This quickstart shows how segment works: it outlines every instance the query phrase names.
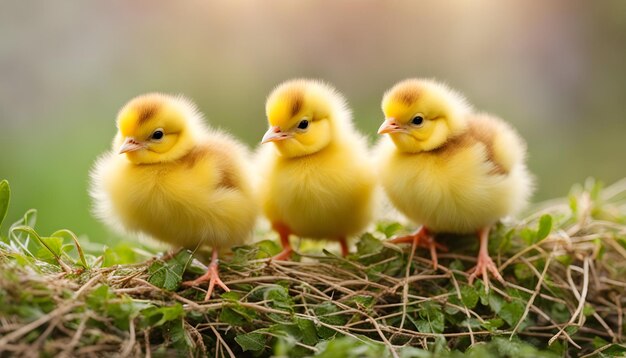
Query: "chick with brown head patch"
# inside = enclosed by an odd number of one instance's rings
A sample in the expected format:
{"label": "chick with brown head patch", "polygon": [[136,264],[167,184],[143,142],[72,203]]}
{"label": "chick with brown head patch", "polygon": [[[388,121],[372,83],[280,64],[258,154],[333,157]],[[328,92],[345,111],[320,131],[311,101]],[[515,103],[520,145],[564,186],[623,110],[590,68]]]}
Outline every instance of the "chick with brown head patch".
{"label": "chick with brown head patch", "polygon": [[252,189],[246,148],[225,133],[209,129],[204,124],[201,116],[191,102],[183,97],[152,93],[134,98],[121,109],[117,117],[117,132],[111,150],[98,159],[91,174],[91,192],[97,217],[126,233],[143,234],[178,247],[194,249],[204,245],[213,247],[213,257],[206,274],[186,284],[195,286],[206,282],[210,283],[205,297],[209,300],[215,284],[229,291],[218,275],[218,251],[242,244],[249,238],[256,220],[257,208]]}
{"label": "chick with brown head patch", "polygon": [[335,89],[319,81],[301,79],[284,82],[271,92],[266,103],[266,112],[269,128],[263,137],[259,155],[258,165],[261,178],[259,189],[262,210],[280,236],[284,250],[275,258],[282,259],[288,258],[293,251],[289,241],[291,233],[306,238],[338,240],[345,256],[348,252],[347,238],[361,232],[370,222],[372,215],[375,177],[364,138],[353,128],[350,113],[343,98]]}
{"label": "chick with brown head patch", "polygon": [[393,239],[394,243],[411,243],[429,248],[435,269],[437,265],[436,248],[446,249],[434,241],[433,233],[479,234],[480,246],[476,267],[471,271],[470,282],[480,275],[488,283],[489,272],[500,281],[501,276],[487,249],[490,227],[500,219],[515,213],[525,205],[532,191],[532,180],[525,164],[526,147],[523,141],[509,125],[494,116],[474,112],[462,95],[433,80],[409,79],[398,83],[385,93],[381,104],[385,119],[377,133],[386,135],[377,147],[380,179],[385,192],[398,210],[411,219],[424,225],[416,234]]}

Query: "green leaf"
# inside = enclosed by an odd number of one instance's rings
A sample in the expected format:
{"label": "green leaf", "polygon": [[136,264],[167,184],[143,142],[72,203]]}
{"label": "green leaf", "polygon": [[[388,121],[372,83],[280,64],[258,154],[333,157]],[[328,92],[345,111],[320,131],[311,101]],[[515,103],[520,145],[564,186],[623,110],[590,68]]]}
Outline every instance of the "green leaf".
{"label": "green leaf", "polygon": [[568,266],[574,261],[574,257],[573,259],[572,255],[566,254],[564,255],[559,255],[555,257],[556,260],[562,264],[567,267]]}
{"label": "green leaf", "polygon": [[171,306],[167,306],[159,307],[151,306],[141,311],[141,313],[147,324],[151,327],[155,327],[163,325],[167,322],[177,320],[183,318],[185,313],[183,308],[181,304],[177,303]]}
{"label": "green leaf", "polygon": [[229,292],[225,292],[220,295],[220,298],[227,301],[234,302],[238,302],[241,298],[241,294],[237,293],[239,292],[230,291]]}
{"label": "green leaf", "polygon": [[182,276],[177,274],[173,271],[164,263],[160,261],[154,261],[149,267],[148,272],[150,275],[148,279],[149,282],[157,287],[172,291],[176,290],[182,281]]}
{"label": "green leaf", "polygon": [[113,318],[113,323],[119,328],[123,330],[129,330],[129,321],[135,318],[139,313],[141,309],[145,308],[146,303],[135,302],[131,299],[127,297],[122,297],[118,302],[110,303],[107,306],[105,311],[107,316]]}
{"label": "green leaf", "polygon": [[522,263],[518,263],[514,264],[514,271],[515,277],[519,280],[526,280],[532,277],[534,277],[534,273],[533,272],[526,264]]}
{"label": "green leaf", "polygon": [[314,323],[310,320],[306,319],[298,318],[297,317],[296,322],[302,333],[302,342],[308,345],[316,345],[319,340],[317,333],[317,330]]}
{"label": "green leaf", "polygon": [[105,248],[103,255],[103,267],[110,267],[116,265],[120,265],[125,264],[134,263],[138,261],[138,256],[131,245],[125,243],[121,243],[112,248]]}
{"label": "green leaf", "polygon": [[264,349],[266,342],[268,337],[264,334],[263,334],[254,331],[249,333],[239,335],[235,337],[235,341],[239,344],[243,351],[259,351]]}
{"label": "green leaf", "polygon": [[552,228],[552,224],[553,220],[551,215],[546,214],[540,217],[539,226],[536,235],[535,242],[538,242],[546,238],[550,233]]}
{"label": "green leaf", "polygon": [[9,184],[7,180],[2,180],[0,183],[0,228],[6,216],[10,202],[10,189]]}
{"label": "green leaf", "polygon": [[[348,318],[344,315],[335,314],[339,312],[339,308],[329,300],[318,305],[314,309],[315,315],[319,318],[321,322],[332,325],[337,326],[341,326],[348,322]],[[336,331],[330,328],[323,326],[319,326],[318,333],[321,338],[327,339],[335,335]]]}
{"label": "green leaf", "polygon": [[552,352],[548,351],[540,351],[533,345],[518,339],[511,339],[498,337],[494,337],[491,341],[487,343],[477,344],[473,345],[466,351],[464,356],[472,358],[493,357],[531,357],[535,358],[546,357],[554,358],[559,357]]}
{"label": "green leaf", "polygon": [[465,266],[463,265],[462,261],[456,259],[452,261],[449,266],[449,269],[453,271],[463,271],[465,270]]}
{"label": "green leaf", "polygon": [[[164,335],[166,337],[171,341],[171,345],[178,350],[181,350],[175,355],[180,356],[191,356],[191,348],[194,347],[194,342],[189,336],[186,329],[184,327],[183,320],[175,320],[166,323],[163,327]],[[188,354],[180,354],[184,352]]]}
{"label": "green leaf", "polygon": [[626,346],[621,344],[612,344],[612,345],[601,352],[601,356],[606,357],[622,357],[626,356]]}
{"label": "green leaf", "polygon": [[339,357],[346,358],[381,358],[392,357],[386,346],[380,342],[376,341],[364,336],[354,335],[360,339],[346,336],[326,341],[322,341],[316,346],[320,351],[314,356],[318,358],[335,358]]}
{"label": "green leaf", "polygon": [[369,233],[367,233],[362,235],[359,241],[356,245],[357,247],[357,253],[362,256],[367,255],[379,253],[384,247],[382,242]]}
{"label": "green leaf", "polygon": [[76,235],[71,231],[66,229],[62,229],[55,232],[50,236],[56,237],[60,237],[64,235],[69,237],[72,239],[74,246],[77,251],[79,257],[80,265],[84,268],[88,268],[88,266],[84,253]]}
{"label": "green leaf", "polygon": [[386,238],[391,238],[394,234],[403,229],[403,227],[400,223],[394,222],[390,222],[392,223],[378,223],[376,229],[376,231],[380,232],[384,234]]}
{"label": "green leaf", "polygon": [[59,237],[41,237],[41,240],[46,243],[45,244],[48,249],[57,257],[61,256],[62,253],[63,239]]}
{"label": "green leaf", "polygon": [[[48,256],[48,253],[53,256],[51,257],[59,263],[60,263],[60,255],[62,243],[62,239],[58,238],[43,238],[30,226],[18,226],[10,228],[10,233],[18,238],[21,238],[21,235],[15,235],[16,232],[20,234],[25,234],[29,237],[35,238],[36,242],[40,244],[46,250],[39,250],[37,253],[37,257],[43,260],[50,260],[50,256]],[[28,218],[25,217],[24,221],[28,221]]]}
{"label": "green leaf", "polygon": [[191,259],[191,254],[186,250],[182,250],[173,257],[173,258],[166,262],[160,261],[156,261],[151,264],[148,270],[149,276],[148,281],[152,284],[158,287],[171,291],[176,290],[182,281],[182,276],[187,266]]}
{"label": "green leaf", "polygon": [[280,253],[282,248],[280,246],[276,241],[272,240],[263,240],[254,244],[258,248],[258,252],[256,258],[259,259],[272,257]]}
{"label": "green leaf", "polygon": [[356,295],[346,302],[347,303],[352,305],[356,308],[363,311],[367,311],[375,305],[376,301],[375,297],[368,295]]}
{"label": "green leaf", "polygon": [[442,333],[445,327],[445,319],[443,311],[439,305],[431,302],[425,302],[422,306],[419,311],[419,315],[423,320],[418,322],[418,330],[423,333]]}
{"label": "green leaf", "polygon": [[[492,291],[491,291],[488,296],[488,304],[494,313],[499,314],[505,302],[503,298]],[[481,291],[479,288],[479,292]]]}
{"label": "green leaf", "polygon": [[251,322],[258,317],[257,313],[253,309],[244,307],[237,302],[224,308],[220,313],[219,320],[222,322],[228,323],[235,326],[242,326],[247,323]]}
{"label": "green leaf", "polygon": [[518,322],[522,316],[525,309],[525,305],[521,302],[517,300],[513,300],[515,301],[508,302],[503,305],[501,310],[498,313],[499,315],[509,326],[514,327]]}
{"label": "green leaf", "polygon": [[227,323],[233,326],[240,326],[244,325],[248,321],[245,317],[229,307],[224,307],[220,313],[219,320],[221,322]]}
{"label": "green leaf", "polygon": [[481,326],[489,331],[494,331],[499,328],[504,324],[503,320],[499,318],[492,318],[494,319],[487,320],[483,322],[480,324]]}
{"label": "green leaf", "polygon": [[277,336],[288,340],[293,341],[300,340],[302,336],[302,332],[297,324],[287,323],[278,323],[272,325],[267,329],[269,333],[272,333]]}
{"label": "green leaf", "polygon": [[530,246],[531,245],[535,243],[535,240],[537,236],[536,231],[527,227],[522,228],[519,233],[525,244]]}
{"label": "green leaf", "polygon": [[56,263],[60,258],[62,252],[62,248],[63,242],[62,238],[56,237],[41,237],[40,240],[45,244],[35,254],[38,259],[52,263]]}
{"label": "green leaf", "polygon": [[568,335],[572,336],[576,334],[579,330],[579,327],[577,326],[569,326],[564,329],[564,330]]}
{"label": "green leaf", "polygon": [[108,286],[103,284],[99,286],[88,294],[86,297],[86,301],[89,307],[96,311],[102,310],[106,304],[109,298],[114,297],[110,290]]}
{"label": "green leaf", "polygon": [[284,312],[285,313],[272,312],[267,314],[267,318],[275,322],[281,323],[292,322],[292,314],[294,310],[294,303],[287,288],[278,284],[265,286],[261,290],[257,290],[261,295],[263,300],[266,301],[268,306],[277,310]]}
{"label": "green leaf", "polygon": [[461,292],[462,300],[464,304],[467,308],[472,309],[477,305],[479,298],[479,296],[474,287],[470,286],[463,286],[460,290]]}
{"label": "green leaf", "polygon": [[598,349],[605,346],[605,345],[609,344],[609,342],[596,335],[593,339],[592,343],[594,348],[597,349]]}
{"label": "green leaf", "polygon": [[588,303],[587,302],[584,306],[583,310],[583,314],[587,317],[591,316],[596,312],[594,307],[592,304]]}

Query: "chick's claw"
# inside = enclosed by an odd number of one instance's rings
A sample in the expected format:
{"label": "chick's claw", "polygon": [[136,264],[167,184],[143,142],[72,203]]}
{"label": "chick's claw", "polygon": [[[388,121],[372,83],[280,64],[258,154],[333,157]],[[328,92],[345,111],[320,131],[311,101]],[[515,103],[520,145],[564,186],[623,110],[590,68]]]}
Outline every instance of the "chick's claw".
{"label": "chick's claw", "polygon": [[208,282],[209,284],[205,298],[205,302],[209,300],[214,289],[215,284],[222,288],[225,292],[230,292],[230,290],[219,277],[218,268],[217,264],[211,263],[208,268],[207,272],[203,275],[194,280],[190,281],[186,281],[182,283],[184,286],[188,286],[193,287],[201,285],[203,283]]}
{"label": "chick's claw", "polygon": [[436,270],[438,267],[438,263],[437,250],[447,252],[448,248],[444,245],[440,244],[435,241],[433,237],[426,228],[422,227],[419,231],[411,235],[404,236],[395,238],[388,241],[388,242],[396,244],[405,243],[409,243],[413,244],[413,249],[418,246],[429,249],[433,263],[433,268]]}
{"label": "chick's claw", "polygon": [[283,249],[279,254],[275,255],[277,256],[272,257],[272,260],[276,260],[281,261],[288,260],[291,256],[293,252],[293,250],[291,247]]}
{"label": "chick's claw", "polygon": [[502,283],[504,283],[504,280],[498,270],[496,265],[488,254],[481,253],[478,257],[476,266],[469,271],[470,275],[469,274],[468,281],[471,286],[476,277],[481,276],[485,284],[486,291],[489,289],[489,272],[495,278]]}
{"label": "chick's claw", "polygon": [[225,292],[230,292],[230,290],[219,277],[218,264],[218,249],[214,247],[211,262],[205,274],[191,281],[186,281],[182,283],[185,286],[190,286],[192,287],[201,285],[203,283],[208,282],[209,284],[205,298],[205,302],[209,300],[214,289],[215,284],[222,288]]}

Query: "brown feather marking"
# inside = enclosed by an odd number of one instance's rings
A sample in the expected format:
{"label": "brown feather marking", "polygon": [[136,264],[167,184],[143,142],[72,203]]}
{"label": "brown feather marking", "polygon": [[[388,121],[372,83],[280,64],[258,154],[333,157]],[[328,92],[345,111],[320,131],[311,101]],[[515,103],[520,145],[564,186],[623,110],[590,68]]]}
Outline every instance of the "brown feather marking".
{"label": "brown feather marking", "polygon": [[493,167],[489,174],[507,175],[510,172],[495,160],[494,146],[494,142],[496,134],[496,129],[493,124],[489,121],[480,117],[474,117],[469,123],[467,131],[449,140],[442,146],[431,151],[431,153],[436,154],[445,159],[455,155],[459,150],[466,149],[477,143],[482,143],[485,147],[487,157],[487,161],[491,163]]}
{"label": "brown feather marking", "polygon": [[299,113],[302,108],[304,97],[303,99],[303,94],[300,92],[295,92],[292,97],[291,100],[292,101],[291,106],[291,116],[295,116],[298,112]]}
{"label": "brown feather marking", "polygon": [[180,159],[188,168],[192,168],[202,159],[210,156],[218,172],[218,179],[216,185],[219,188],[239,188],[239,183],[236,174],[236,168],[233,164],[228,152],[226,148],[222,148],[218,143],[214,144],[212,143],[208,145],[199,146],[193,149],[186,155]]}
{"label": "brown feather marking", "polygon": [[217,188],[239,188],[239,183],[237,179],[236,173],[236,168],[233,164],[232,160],[224,149],[220,148],[214,152],[216,164],[220,172],[220,178],[217,184]]}
{"label": "brown feather marking", "polygon": [[158,104],[157,104],[153,102],[146,102],[141,104],[137,107],[138,117],[137,121],[139,125],[147,121],[154,116],[157,112],[159,108]]}
{"label": "brown feather marking", "polygon": [[469,133],[475,140],[484,144],[486,149],[487,159],[494,167],[490,173],[502,175],[508,174],[508,171],[499,163],[495,160],[494,143],[495,137],[497,133],[493,123],[480,117],[476,117],[473,121],[470,121],[469,129]]}
{"label": "brown feather marking", "polygon": [[207,148],[203,147],[195,147],[187,154],[180,158],[180,161],[184,164],[185,164],[187,168],[193,168],[200,159],[204,157],[208,154]]}
{"label": "brown feather marking", "polygon": [[408,86],[408,85],[399,89],[398,89],[394,96],[398,101],[402,102],[406,105],[409,106],[415,103],[420,96],[420,90],[414,86]]}

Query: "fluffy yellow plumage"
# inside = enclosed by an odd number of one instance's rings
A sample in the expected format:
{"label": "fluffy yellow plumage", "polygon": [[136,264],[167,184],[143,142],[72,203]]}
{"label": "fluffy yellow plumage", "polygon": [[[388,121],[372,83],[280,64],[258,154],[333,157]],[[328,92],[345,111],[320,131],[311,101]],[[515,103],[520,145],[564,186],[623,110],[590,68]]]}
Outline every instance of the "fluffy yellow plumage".
{"label": "fluffy yellow plumage", "polygon": [[430,249],[435,267],[437,266],[435,244],[430,232],[460,233],[479,233],[481,243],[477,264],[470,277],[470,281],[480,274],[487,283],[489,271],[501,281],[501,277],[487,250],[489,228],[501,218],[514,213],[525,205],[531,193],[532,181],[525,165],[525,144],[510,126],[493,116],[473,112],[462,96],[443,85],[429,80],[410,79],[398,83],[385,94],[382,103],[385,121],[379,130],[379,134],[389,134],[389,138],[383,138],[377,148],[382,184],[390,200],[402,213],[424,226],[416,234],[396,239],[393,242],[415,242]]}
{"label": "fluffy yellow plumage", "polygon": [[263,138],[262,143],[274,142],[274,147],[261,147],[259,155],[259,166],[261,174],[259,193],[263,211],[281,237],[284,250],[277,258],[284,259],[292,253],[288,238],[290,234],[308,238],[324,238],[338,240],[342,246],[343,255],[347,254],[346,238],[363,230],[371,220],[375,178],[364,138],[358,134],[352,125],[350,113],[342,96],[328,85],[312,80],[293,80],[281,84],[269,95],[266,106],[266,112],[270,128]]}
{"label": "fluffy yellow plumage", "polygon": [[95,204],[95,212],[97,216],[111,225],[133,233],[142,233],[175,246],[193,249],[205,244],[213,248],[213,258],[207,274],[192,282],[193,285],[209,280],[208,299],[215,283],[228,290],[219,278],[217,270],[217,256],[219,250],[243,243],[250,235],[256,220],[257,208],[251,185],[245,148],[228,135],[206,128],[194,105],[184,98],[160,94],[147,94],[133,99],[120,110],[117,120],[118,132],[113,142],[113,149],[99,158],[91,174],[92,182],[91,194]]}

